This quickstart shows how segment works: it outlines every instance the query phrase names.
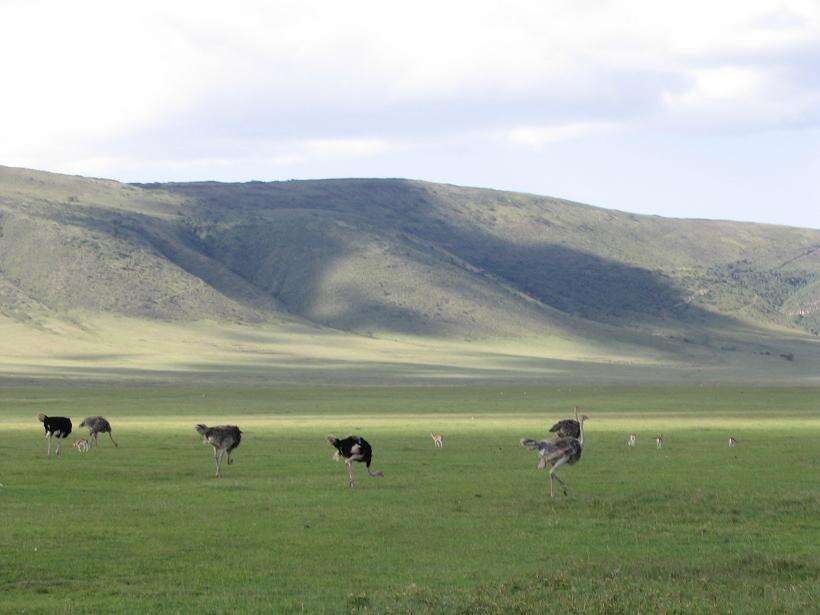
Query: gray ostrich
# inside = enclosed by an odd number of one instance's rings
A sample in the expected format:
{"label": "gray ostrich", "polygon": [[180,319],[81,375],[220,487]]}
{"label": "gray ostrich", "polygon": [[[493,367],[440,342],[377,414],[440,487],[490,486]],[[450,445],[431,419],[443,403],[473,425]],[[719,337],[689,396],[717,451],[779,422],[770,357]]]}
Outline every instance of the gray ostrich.
{"label": "gray ostrich", "polygon": [[228,464],[231,465],[234,461],[230,454],[240,445],[242,434],[241,430],[237,426],[231,425],[222,425],[214,427],[208,427],[203,424],[198,424],[194,429],[203,436],[203,442],[209,444],[213,447],[213,456],[216,467],[216,478],[221,477],[221,465],[223,457],[227,454]]}
{"label": "gray ostrich", "polygon": [[575,419],[566,419],[559,421],[552,426],[549,431],[555,434],[555,438],[567,438],[565,437],[579,438],[580,434],[580,424],[578,414],[579,407],[575,406],[574,409]]}
{"label": "gray ostrich", "polygon": [[90,438],[92,437],[95,445],[99,446],[98,437],[98,433],[107,433],[115,447],[119,446],[113,438],[111,425],[108,420],[101,416],[86,417],[80,424],[80,427],[85,427],[89,429]]}
{"label": "gray ostrich", "polygon": [[544,440],[538,441],[526,438],[521,439],[521,445],[530,450],[536,451],[539,455],[538,469],[544,469],[548,464],[550,467],[550,496],[554,498],[554,480],[558,481],[563,489],[564,495],[568,495],[566,485],[556,474],[557,469],[564,465],[573,465],[581,458],[584,442],[583,424],[589,418],[585,415],[579,418],[579,438],[569,437],[562,437],[551,440]]}

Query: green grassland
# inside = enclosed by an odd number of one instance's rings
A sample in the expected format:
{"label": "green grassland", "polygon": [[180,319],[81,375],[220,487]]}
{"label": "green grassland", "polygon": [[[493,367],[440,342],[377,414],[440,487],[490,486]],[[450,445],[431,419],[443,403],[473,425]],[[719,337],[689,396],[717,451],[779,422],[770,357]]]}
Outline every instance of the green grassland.
{"label": "green grassland", "polygon": [[[820,389],[723,386],[547,386],[310,387],[79,385],[0,388],[0,609],[4,612],[461,612],[736,612],[813,612],[820,601]],[[590,415],[585,452],[578,465],[562,470],[571,495],[549,500],[546,473],[537,471],[535,455],[517,445],[521,436],[543,436],[551,422],[566,415],[575,403]],[[37,411],[80,419],[97,412],[111,418],[120,447],[115,449],[107,441],[84,456],[67,447],[62,460],[47,459]],[[358,468],[359,488],[348,490],[343,465],[333,461],[324,435],[363,434],[375,448],[374,467],[385,472],[384,479],[370,479]],[[211,455],[192,428],[195,422],[239,424],[246,435],[223,479],[214,480]],[[434,450],[429,431],[445,433],[445,449]],[[638,448],[629,451],[624,441],[630,431],[638,432]],[[666,447],[658,452],[651,440],[658,431],[665,435]],[[736,450],[725,445],[729,434],[740,440]]]}

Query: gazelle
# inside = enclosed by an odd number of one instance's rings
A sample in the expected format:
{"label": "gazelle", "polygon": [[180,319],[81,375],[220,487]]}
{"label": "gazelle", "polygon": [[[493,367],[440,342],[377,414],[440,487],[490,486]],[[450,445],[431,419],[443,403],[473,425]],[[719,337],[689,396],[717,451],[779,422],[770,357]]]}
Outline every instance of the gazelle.
{"label": "gazelle", "polygon": [[430,435],[434,443],[435,447],[440,448],[444,447],[443,446],[443,434],[439,434],[431,433]]}
{"label": "gazelle", "polygon": [[81,438],[72,445],[81,453],[87,453],[90,449],[90,442],[85,438]]}
{"label": "gazelle", "polygon": [[630,433],[628,439],[628,446],[631,447],[635,447],[636,445],[636,434],[634,433]]}
{"label": "gazelle", "polygon": [[728,444],[729,448],[733,448],[736,446],[737,442],[736,438],[731,436],[730,436],[728,440]]}
{"label": "gazelle", "polygon": [[656,445],[658,449],[662,449],[664,440],[662,434],[659,434],[655,439]]}

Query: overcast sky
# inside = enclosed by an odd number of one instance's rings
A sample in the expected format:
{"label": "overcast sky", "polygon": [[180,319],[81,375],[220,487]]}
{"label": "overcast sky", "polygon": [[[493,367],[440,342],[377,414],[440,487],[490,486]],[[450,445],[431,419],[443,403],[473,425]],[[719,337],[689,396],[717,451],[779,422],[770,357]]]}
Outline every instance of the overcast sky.
{"label": "overcast sky", "polygon": [[414,2],[368,1],[72,1],[0,0],[0,164],[136,181],[217,179],[227,181],[336,177],[406,177],[559,196],[604,207],[670,216],[723,218],[820,227],[820,0],[794,1],[524,1]]}

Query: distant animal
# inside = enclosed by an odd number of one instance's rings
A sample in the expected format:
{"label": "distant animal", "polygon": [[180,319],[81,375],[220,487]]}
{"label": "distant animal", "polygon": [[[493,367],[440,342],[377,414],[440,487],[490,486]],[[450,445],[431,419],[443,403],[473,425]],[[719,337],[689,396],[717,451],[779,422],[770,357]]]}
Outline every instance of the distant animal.
{"label": "distant animal", "polygon": [[549,431],[555,434],[555,438],[564,438],[566,437],[579,438],[580,434],[580,424],[578,418],[578,412],[579,408],[574,406],[575,419],[567,419],[559,421],[552,426]]}
{"label": "distant animal", "polygon": [[655,438],[656,446],[658,449],[662,449],[664,441],[662,434],[660,434]]}
{"label": "distant animal", "polygon": [[728,444],[729,448],[733,448],[736,446],[737,442],[736,438],[730,436],[728,440]]}
{"label": "distant animal", "polygon": [[111,425],[108,420],[107,420],[101,416],[86,417],[81,423],[79,427],[85,427],[89,429],[89,434],[93,439],[95,444],[99,446],[98,437],[98,433],[107,433],[115,447],[119,446],[113,438]]}
{"label": "distant animal", "polygon": [[51,452],[52,437],[57,439],[56,457],[61,457],[61,444],[62,440],[68,437],[72,430],[72,423],[70,419],[65,417],[49,417],[42,413],[37,413],[38,420],[44,424],[45,436],[48,442],[48,455],[50,458]]}
{"label": "distant animal", "polygon": [[88,452],[91,446],[90,442],[86,438],[81,438],[74,443],[73,447],[78,449],[79,452],[84,453]]}
{"label": "distant animal", "polygon": [[221,477],[221,466],[224,455],[227,455],[228,464],[231,465],[234,461],[231,456],[232,452],[240,445],[242,437],[242,432],[237,426],[231,425],[222,425],[214,427],[208,427],[203,424],[197,424],[195,428],[197,432],[201,434],[203,438],[203,443],[210,444],[213,448],[213,456],[216,467],[216,478]]}
{"label": "distant animal", "polygon": [[441,434],[437,434],[431,433],[430,435],[436,447],[441,448],[443,447],[443,435]]}
{"label": "distant animal", "polygon": [[565,495],[567,495],[566,483],[557,476],[556,472],[562,465],[572,465],[578,462],[582,455],[584,443],[584,432],[583,425],[588,418],[585,414],[579,418],[579,438],[569,437],[560,437],[552,440],[546,439],[540,441],[524,438],[520,442],[524,447],[537,452],[539,456],[538,469],[543,469],[550,465],[549,475],[550,479],[550,497],[554,497],[554,483],[557,479],[560,484]]}
{"label": "distant animal", "polygon": [[378,471],[372,471],[370,468],[372,460],[372,447],[364,438],[357,436],[349,436],[343,439],[339,439],[332,435],[328,435],[326,439],[336,450],[333,458],[338,460],[343,459],[346,465],[349,477],[349,487],[353,488],[356,482],[352,469],[352,465],[353,461],[365,463],[369,477],[383,477],[385,473]]}
{"label": "distant animal", "polygon": [[628,439],[628,446],[631,447],[635,447],[636,445],[636,434],[634,433],[630,433]]}

